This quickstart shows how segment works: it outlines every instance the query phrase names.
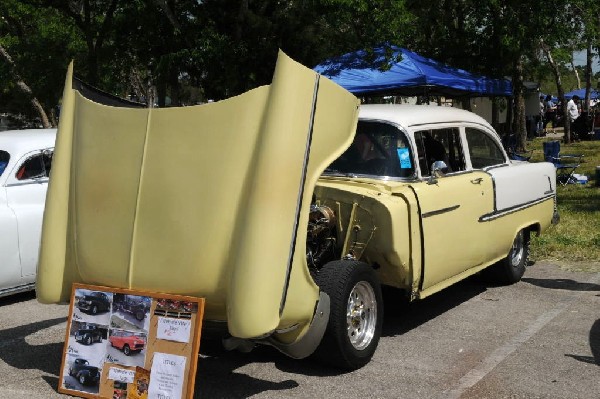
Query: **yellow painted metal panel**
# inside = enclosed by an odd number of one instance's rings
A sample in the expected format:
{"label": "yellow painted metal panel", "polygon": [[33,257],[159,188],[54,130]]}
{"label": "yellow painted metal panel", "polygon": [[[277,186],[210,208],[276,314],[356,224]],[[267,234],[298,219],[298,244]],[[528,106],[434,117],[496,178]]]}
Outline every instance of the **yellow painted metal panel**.
{"label": "yellow painted metal panel", "polygon": [[489,245],[485,242],[490,238],[486,233],[487,227],[478,220],[484,215],[494,211],[494,193],[491,175],[478,171],[468,173],[451,175],[438,179],[437,184],[428,184],[424,182],[413,184],[418,198],[421,211],[424,246],[424,264],[425,262],[423,290],[463,271],[470,266],[480,265],[489,257]]}
{"label": "yellow painted metal panel", "polygon": [[213,319],[227,319],[232,335],[243,338],[262,336],[284,325],[309,323],[319,294],[306,268],[305,249],[306,227],[312,189],[321,171],[351,143],[356,124],[358,100],[348,92],[280,54],[272,85],[263,87],[222,102],[194,107],[162,109],[127,109],[104,106],[85,99],[71,87],[72,70],[67,74],[61,119],[44,223],[37,290],[40,302],[66,301],[71,283],[80,282],[207,297],[205,317]]}

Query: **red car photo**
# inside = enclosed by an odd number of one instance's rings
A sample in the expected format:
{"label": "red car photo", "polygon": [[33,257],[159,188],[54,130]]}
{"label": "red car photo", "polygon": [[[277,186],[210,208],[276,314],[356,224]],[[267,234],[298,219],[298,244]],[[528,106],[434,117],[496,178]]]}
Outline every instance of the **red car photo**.
{"label": "red car photo", "polygon": [[111,346],[115,347],[123,351],[123,352],[127,357],[133,353],[137,353],[141,352],[144,348],[146,344],[146,340],[145,338],[128,331],[122,331],[118,330],[113,332],[109,339]]}

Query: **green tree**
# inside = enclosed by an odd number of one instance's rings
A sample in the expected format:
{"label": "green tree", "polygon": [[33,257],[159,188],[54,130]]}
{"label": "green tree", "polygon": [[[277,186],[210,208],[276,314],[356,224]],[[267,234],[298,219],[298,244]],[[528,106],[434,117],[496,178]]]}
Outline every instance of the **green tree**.
{"label": "green tree", "polygon": [[69,24],[77,27],[80,33],[79,37],[84,41],[87,50],[85,58],[86,79],[89,84],[93,85],[97,85],[100,79],[100,74],[99,70],[100,66],[111,62],[110,54],[106,51],[105,44],[111,40],[112,24],[120,0],[25,0],[25,2],[38,8],[43,8],[52,9],[57,11],[69,20]]}
{"label": "green tree", "polygon": [[0,106],[3,110],[19,114],[24,114],[30,118],[39,117],[45,127],[55,123],[54,111],[61,95],[65,70],[69,61],[79,51],[81,43],[76,38],[73,27],[56,12],[45,8],[39,8],[14,0],[3,0],[0,4],[0,45],[3,50],[0,59]]}
{"label": "green tree", "polygon": [[176,31],[187,38],[185,43],[188,47],[179,51],[178,59],[192,79],[200,85],[208,98],[218,99],[234,95],[270,82],[278,48],[310,68],[329,57],[360,48],[367,48],[385,41],[396,41],[407,33],[411,16],[404,10],[404,1],[326,0],[281,2],[270,0],[205,0],[196,7],[186,6],[186,2],[154,0],[161,8]]}

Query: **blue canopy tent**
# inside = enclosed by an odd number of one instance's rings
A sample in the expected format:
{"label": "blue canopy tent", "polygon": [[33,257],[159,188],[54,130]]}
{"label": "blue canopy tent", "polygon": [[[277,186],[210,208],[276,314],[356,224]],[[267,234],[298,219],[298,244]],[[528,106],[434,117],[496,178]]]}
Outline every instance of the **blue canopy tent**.
{"label": "blue canopy tent", "polygon": [[332,80],[356,95],[399,95],[412,96],[416,95],[473,96],[512,96],[512,85],[510,81],[503,79],[493,79],[471,73],[461,69],[457,69],[396,46],[383,46],[374,49],[370,52],[361,50],[328,60],[316,66],[314,70]]}
{"label": "blue canopy tent", "polygon": [[[585,97],[586,91],[585,88],[581,89],[575,90],[565,94],[565,99],[570,100],[573,96],[577,95],[580,99],[584,99]],[[600,92],[596,90],[592,89],[591,90],[591,99],[594,100],[600,99]]]}

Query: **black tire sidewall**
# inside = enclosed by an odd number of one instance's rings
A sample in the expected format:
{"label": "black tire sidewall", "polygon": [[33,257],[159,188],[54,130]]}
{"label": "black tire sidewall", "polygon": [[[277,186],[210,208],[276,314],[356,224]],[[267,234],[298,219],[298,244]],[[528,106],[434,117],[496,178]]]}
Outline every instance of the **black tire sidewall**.
{"label": "black tire sidewall", "polygon": [[[324,266],[317,277],[317,283],[330,298],[330,313],[328,325],[323,339],[316,352],[317,357],[324,362],[346,369],[353,370],[361,367],[368,363],[376,350],[381,333],[383,318],[383,302],[380,284],[373,269],[365,263],[354,261],[333,261]],[[347,305],[350,294],[355,285],[362,281],[368,283],[373,290],[377,303],[377,314],[373,338],[367,347],[358,351],[351,343],[347,331]]]}
{"label": "black tire sidewall", "polygon": [[[529,253],[529,248],[530,234],[528,230],[522,230],[524,235],[523,250],[523,255],[518,265],[513,266],[511,261],[512,247],[507,256],[483,271],[482,274],[484,279],[494,284],[507,285],[513,284],[519,282],[524,274],[527,264]],[[521,232],[520,230],[517,234]],[[517,235],[515,235],[516,240]]]}
{"label": "black tire sidewall", "polygon": [[522,256],[518,265],[513,265],[511,261],[511,257],[512,253],[510,251],[508,257],[503,260],[504,265],[504,270],[506,277],[506,283],[514,283],[520,281],[525,272],[527,261],[529,254],[529,235],[528,231],[522,231],[523,235],[523,252]]}

